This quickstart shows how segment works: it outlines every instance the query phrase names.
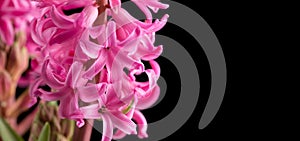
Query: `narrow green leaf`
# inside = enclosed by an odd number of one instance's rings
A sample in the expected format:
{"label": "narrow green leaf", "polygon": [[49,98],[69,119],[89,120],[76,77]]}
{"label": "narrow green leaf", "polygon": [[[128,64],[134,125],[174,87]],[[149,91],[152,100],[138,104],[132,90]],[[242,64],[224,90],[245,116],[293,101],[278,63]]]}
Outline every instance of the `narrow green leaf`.
{"label": "narrow green leaf", "polygon": [[42,130],[38,139],[38,141],[50,141],[50,134],[51,132],[50,133],[50,129],[51,131],[50,126],[48,122],[46,122],[42,129]]}
{"label": "narrow green leaf", "polygon": [[18,135],[10,126],[5,120],[0,117],[0,138],[2,138],[2,140],[7,141],[24,141],[21,136]]}

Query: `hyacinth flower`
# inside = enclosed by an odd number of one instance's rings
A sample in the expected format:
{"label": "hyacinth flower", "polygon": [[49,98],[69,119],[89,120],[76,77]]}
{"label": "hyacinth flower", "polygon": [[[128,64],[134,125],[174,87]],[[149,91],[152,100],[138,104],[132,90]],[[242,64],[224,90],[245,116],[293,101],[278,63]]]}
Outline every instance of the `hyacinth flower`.
{"label": "hyacinth flower", "polygon": [[[34,18],[31,27],[31,38],[35,44],[30,47],[35,57],[32,62],[31,76],[32,82],[30,86],[31,105],[37,102],[37,98],[47,101],[59,101],[59,108],[58,113],[61,118],[66,118],[75,120],[78,127],[83,127],[87,119],[103,120],[103,133],[102,140],[107,141],[114,139],[120,139],[129,134],[138,134],[138,137],[143,138],[147,137],[147,122],[141,111],[150,107],[157,100],[160,91],[157,83],[160,73],[160,66],[154,61],[162,52],[162,46],[154,46],[155,38],[155,32],[161,29],[167,22],[168,15],[163,16],[160,20],[153,20],[149,8],[156,12],[160,9],[165,9],[169,6],[161,3],[157,0],[132,0],[144,13],[146,17],[146,21],[141,21],[136,19],[123,9],[120,0],[38,0],[38,4],[40,16]],[[148,81],[144,82],[140,82],[136,79],[136,75],[140,75],[144,72],[148,77]],[[150,63],[151,68],[145,69],[144,61]],[[51,90],[45,90],[42,86],[49,86]],[[116,133],[113,129],[117,129]]]}

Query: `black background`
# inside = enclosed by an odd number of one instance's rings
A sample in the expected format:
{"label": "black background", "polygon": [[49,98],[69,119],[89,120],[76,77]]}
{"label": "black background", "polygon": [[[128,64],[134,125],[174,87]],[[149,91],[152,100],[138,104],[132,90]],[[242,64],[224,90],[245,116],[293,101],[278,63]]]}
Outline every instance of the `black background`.
{"label": "black background", "polygon": [[[184,46],[193,58],[199,71],[199,75],[201,82],[201,89],[197,106],[194,112],[185,125],[180,128],[179,130],[163,140],[166,141],[178,140],[180,138],[188,138],[188,140],[203,140],[226,139],[240,139],[240,137],[254,137],[257,133],[257,131],[251,132],[253,126],[251,120],[244,114],[249,112],[249,108],[243,107],[246,98],[241,95],[246,95],[239,89],[233,89],[234,85],[240,83],[237,81],[233,82],[233,75],[240,75],[240,71],[244,69],[242,63],[236,61],[238,58],[237,52],[243,53],[246,50],[238,46],[242,46],[243,33],[251,29],[249,28],[245,27],[250,14],[245,4],[237,6],[236,3],[226,3],[217,1],[205,2],[200,1],[196,2],[191,0],[187,1],[178,1],[177,2],[186,5],[198,13],[209,24],[219,40],[223,50],[226,59],[228,76],[227,75],[228,81],[225,96],[223,102],[219,111],[212,122],[203,130],[199,130],[198,126],[201,116],[206,104],[210,90],[210,70],[207,58],[201,47],[191,35],[179,27],[169,23],[157,34],[165,35],[174,39]],[[154,122],[166,116],[170,113],[177,103],[180,92],[180,78],[175,66],[168,60],[160,56],[157,60],[161,67],[162,72],[161,74],[165,79],[168,85],[168,89],[163,101],[153,108],[142,111],[147,119],[149,123]],[[97,131],[93,131],[92,140],[100,139],[101,135]],[[238,66],[240,70],[234,70],[233,68],[234,64]],[[169,15],[173,17],[177,15]],[[199,50],[195,50],[195,48],[199,48]],[[240,76],[244,77],[245,75]]]}

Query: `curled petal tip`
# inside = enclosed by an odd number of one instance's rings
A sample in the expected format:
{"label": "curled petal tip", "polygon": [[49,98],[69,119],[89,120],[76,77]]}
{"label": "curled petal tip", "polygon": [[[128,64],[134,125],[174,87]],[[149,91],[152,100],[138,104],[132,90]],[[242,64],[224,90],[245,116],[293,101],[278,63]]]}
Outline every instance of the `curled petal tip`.
{"label": "curled petal tip", "polygon": [[84,120],[80,119],[81,120],[77,120],[76,123],[77,127],[79,127],[80,128],[84,126],[85,124]]}

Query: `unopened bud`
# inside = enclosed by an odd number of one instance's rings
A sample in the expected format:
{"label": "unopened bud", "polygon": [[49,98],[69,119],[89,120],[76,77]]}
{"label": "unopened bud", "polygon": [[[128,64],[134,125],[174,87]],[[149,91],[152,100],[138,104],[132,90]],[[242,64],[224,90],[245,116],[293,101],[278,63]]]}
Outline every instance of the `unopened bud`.
{"label": "unopened bud", "polygon": [[51,132],[50,141],[70,141],[72,138],[74,131],[75,124],[74,121],[66,119],[63,119],[59,118],[58,113],[58,108],[57,104],[49,103],[42,103],[44,102],[40,103],[40,108],[38,113],[34,121],[34,123],[31,129],[31,133],[30,136],[29,141],[36,141],[44,124],[47,122],[49,123],[51,128]]}
{"label": "unopened bud", "polygon": [[6,61],[6,52],[5,52],[2,50],[0,50],[0,70],[4,70],[5,69]]}
{"label": "unopened bud", "polygon": [[28,65],[28,53],[25,47],[20,47],[18,43],[15,43],[11,48],[8,55],[7,65],[6,70],[11,74],[13,81],[17,81],[25,70],[27,69]]}
{"label": "unopened bud", "polygon": [[0,100],[1,102],[6,100],[10,95],[11,88],[12,82],[12,80],[9,74],[9,73],[4,70],[0,70]]}

